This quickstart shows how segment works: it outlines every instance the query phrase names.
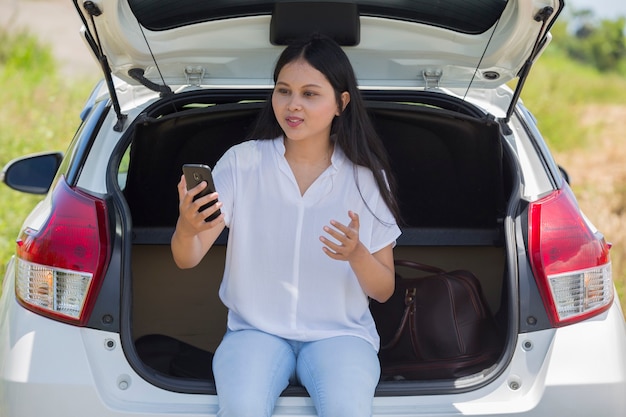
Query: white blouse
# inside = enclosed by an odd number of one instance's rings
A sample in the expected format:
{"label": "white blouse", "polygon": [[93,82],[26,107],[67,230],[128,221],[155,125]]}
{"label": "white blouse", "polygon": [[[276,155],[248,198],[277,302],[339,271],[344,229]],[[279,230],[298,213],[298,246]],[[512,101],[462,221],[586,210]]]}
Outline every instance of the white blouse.
{"label": "white blouse", "polygon": [[228,309],[228,329],[236,330],[253,328],[291,340],[310,341],[342,335],[352,335],[366,339],[378,350],[379,338],[368,306],[369,302],[348,262],[334,260],[323,253],[319,236],[326,234],[322,229],[334,219],[344,224],[349,224],[348,210],[356,211],[360,220],[359,240],[373,253],[395,242],[401,232],[380,194],[371,171],[363,167],[357,168],[359,189],[356,184],[354,166],[336,146],[330,165],[302,195],[285,157],[283,137],[272,140],[247,141],[228,150],[216,165],[213,174],[229,234],[224,276],[220,288],[220,298]]}

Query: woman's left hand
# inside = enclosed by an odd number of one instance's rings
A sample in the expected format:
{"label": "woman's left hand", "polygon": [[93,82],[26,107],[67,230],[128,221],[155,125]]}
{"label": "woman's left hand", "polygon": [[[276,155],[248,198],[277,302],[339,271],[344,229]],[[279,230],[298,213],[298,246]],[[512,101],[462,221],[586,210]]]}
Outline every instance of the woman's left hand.
{"label": "woman's left hand", "polygon": [[359,237],[359,227],[360,227],[358,214],[350,210],[348,214],[351,221],[347,226],[335,220],[330,221],[331,226],[325,226],[324,231],[334,239],[334,241],[324,236],[319,237],[321,241],[325,246],[321,249],[330,257],[337,260],[351,261],[361,250],[365,249],[361,243]]}
{"label": "woman's left hand", "polygon": [[368,296],[380,302],[387,301],[394,291],[394,274],[393,245],[390,244],[376,252],[371,254],[365,245],[360,241],[359,234],[360,223],[357,213],[349,211],[350,223],[346,226],[335,220],[330,221],[331,226],[325,226],[324,231],[333,239],[323,236],[319,238],[324,245],[322,249],[330,258],[337,260],[348,261],[358,280],[361,287]]}

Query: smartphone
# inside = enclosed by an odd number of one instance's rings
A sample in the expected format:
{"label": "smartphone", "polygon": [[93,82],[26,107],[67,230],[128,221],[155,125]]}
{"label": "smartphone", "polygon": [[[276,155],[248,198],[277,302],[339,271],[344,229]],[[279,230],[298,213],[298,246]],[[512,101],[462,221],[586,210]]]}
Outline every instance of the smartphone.
{"label": "smartphone", "polygon": [[[207,187],[194,197],[194,201],[199,198],[211,193],[215,192],[215,187],[210,167],[203,164],[184,164],[182,168],[185,178],[188,190],[193,188],[203,181],[207,181]],[[222,211],[218,210],[205,219],[206,222],[212,221],[220,215]],[[213,205],[218,201],[214,200],[200,207],[200,212]]]}

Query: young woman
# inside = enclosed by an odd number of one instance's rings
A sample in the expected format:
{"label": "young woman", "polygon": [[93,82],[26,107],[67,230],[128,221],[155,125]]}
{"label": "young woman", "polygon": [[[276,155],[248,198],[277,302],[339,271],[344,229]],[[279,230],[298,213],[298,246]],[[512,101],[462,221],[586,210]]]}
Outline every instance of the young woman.
{"label": "young woman", "polygon": [[[384,149],[367,116],[350,62],[340,47],[329,38],[316,35],[288,46],[279,57],[274,74],[275,87],[266,107],[261,113],[251,140],[230,148],[214,167],[216,193],[191,201],[207,184],[203,183],[187,191],[184,176],[179,184],[180,214],[172,240],[173,257],[180,268],[192,268],[200,262],[224,227],[229,227],[229,239],[220,297],[229,310],[227,334],[216,351],[213,366],[221,416],[271,416],[277,399],[290,382],[302,384],[308,390],[319,416],[370,417],[372,401],[380,370],[377,354],[379,339],[368,305],[368,297],[384,302],[394,291],[393,245],[400,233],[390,172]],[[220,208],[222,215],[208,223],[203,220]],[[199,213],[199,207],[217,198],[219,202]]]}

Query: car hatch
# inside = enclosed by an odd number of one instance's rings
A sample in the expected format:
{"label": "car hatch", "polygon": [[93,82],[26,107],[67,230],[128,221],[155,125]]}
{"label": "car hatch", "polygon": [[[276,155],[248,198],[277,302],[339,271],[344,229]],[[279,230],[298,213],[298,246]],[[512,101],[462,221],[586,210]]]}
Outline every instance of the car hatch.
{"label": "car hatch", "polygon": [[225,1],[198,2],[194,0],[95,0],[76,5],[93,37],[96,55],[105,55],[112,74],[131,84],[145,83],[141,76],[153,83],[171,86],[186,85],[270,85],[273,65],[282,48],[281,35],[274,32],[298,28],[326,31],[333,35],[346,30],[354,32],[354,36],[343,43],[354,43],[345,48],[355,67],[361,87],[415,87],[436,85],[440,87],[465,88],[470,84],[483,88],[496,87],[516,77],[532,54],[538,39],[543,39],[548,25],[557,15],[563,4],[558,0],[449,0],[444,2],[387,0],[383,1],[320,2],[302,1],[275,2],[267,1]]}
{"label": "car hatch", "polygon": [[563,0],[450,0],[445,2],[388,0],[382,1],[260,1],[244,0],[201,2],[190,0],[89,0],[81,3],[73,1],[83,21],[85,39],[103,69],[119,120],[118,129],[124,125],[124,117],[116,103],[113,76],[130,84],[143,85],[166,96],[180,86],[216,86],[220,87],[273,86],[272,69],[279,54],[289,40],[315,31],[327,34],[343,45],[354,67],[361,88],[452,88],[468,90],[472,88],[496,88],[519,76],[518,86],[507,114],[508,120],[532,64],[550,41],[549,29],[564,6]]}

